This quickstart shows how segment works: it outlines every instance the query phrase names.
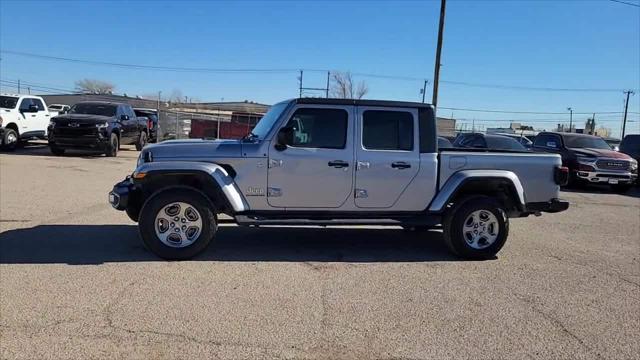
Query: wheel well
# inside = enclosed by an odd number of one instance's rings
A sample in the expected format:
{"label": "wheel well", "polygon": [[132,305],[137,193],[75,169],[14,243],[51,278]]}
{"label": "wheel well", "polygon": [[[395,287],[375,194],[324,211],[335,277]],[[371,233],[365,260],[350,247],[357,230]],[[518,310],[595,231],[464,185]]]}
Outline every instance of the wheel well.
{"label": "wheel well", "polygon": [[449,199],[448,203],[454,203],[463,198],[472,195],[484,195],[489,196],[497,200],[504,208],[508,214],[517,213],[523,210],[519,198],[518,193],[513,183],[506,179],[499,179],[501,178],[491,179],[482,178],[480,179],[473,179],[465,181],[456,191],[453,196]]}
{"label": "wheel well", "polygon": [[9,128],[14,130],[18,134],[19,134],[19,130],[17,124],[12,122],[12,123],[7,124],[5,127],[5,128]]}
{"label": "wheel well", "polygon": [[202,172],[178,172],[172,173],[163,172],[158,174],[149,173],[142,182],[141,191],[136,193],[136,195],[129,199],[129,205],[140,210],[147,199],[155,193],[163,189],[171,187],[185,187],[192,188],[204,194],[211,204],[216,213],[229,213],[231,208],[216,181],[207,174]]}

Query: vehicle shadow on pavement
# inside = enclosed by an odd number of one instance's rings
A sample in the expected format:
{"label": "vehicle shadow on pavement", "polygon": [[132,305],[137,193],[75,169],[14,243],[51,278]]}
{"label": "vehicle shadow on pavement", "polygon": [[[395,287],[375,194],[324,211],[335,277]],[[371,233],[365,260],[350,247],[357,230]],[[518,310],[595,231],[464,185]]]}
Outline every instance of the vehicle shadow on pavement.
{"label": "vehicle shadow on pavement", "polygon": [[617,194],[619,195],[640,198],[640,186],[634,186],[626,192],[616,192],[610,189],[608,185],[587,184],[581,187],[567,188],[562,189],[563,192],[577,193],[598,194]]}
{"label": "vehicle shadow on pavement", "polygon": [[[449,253],[443,241],[441,232],[434,230],[423,232],[410,232],[399,229],[318,228],[286,228],[282,227],[254,228],[231,226],[221,226],[214,243],[202,254],[192,260],[197,261],[268,261],[301,262],[313,261],[326,262],[399,262],[455,261],[460,260]],[[164,261],[145,249],[138,236],[137,225],[41,225],[32,228],[16,229],[0,233],[0,264],[29,264],[62,263],[77,265],[99,264],[113,262]]]}
{"label": "vehicle shadow on pavement", "polygon": [[[104,153],[99,151],[83,150],[70,149],[62,156],[56,156],[51,153],[48,144],[44,143],[30,143],[11,151],[1,150],[0,154],[20,156],[36,156],[57,157],[61,158],[68,157],[89,159],[99,157],[104,157]],[[129,153],[137,152],[133,146],[122,146],[119,151]]]}

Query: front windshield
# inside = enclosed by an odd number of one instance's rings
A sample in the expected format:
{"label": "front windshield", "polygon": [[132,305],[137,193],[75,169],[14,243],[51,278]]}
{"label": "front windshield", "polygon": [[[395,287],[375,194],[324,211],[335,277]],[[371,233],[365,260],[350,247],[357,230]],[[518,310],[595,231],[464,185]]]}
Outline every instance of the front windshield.
{"label": "front windshield", "polygon": [[585,148],[604,149],[611,150],[611,148],[603,139],[599,137],[583,136],[566,136],[564,140],[566,147],[571,148]]}
{"label": "front windshield", "polygon": [[0,96],[0,108],[10,109],[14,109],[17,105],[18,97],[4,96]]}
{"label": "front windshield", "polygon": [[272,106],[269,110],[259,121],[250,133],[259,139],[263,139],[274,125],[275,122],[277,121],[281,114],[286,108],[289,104],[289,102],[282,102]]}
{"label": "front windshield", "polygon": [[117,106],[108,104],[90,103],[78,103],[71,108],[69,112],[71,114],[84,114],[105,116],[112,117],[116,115]]}

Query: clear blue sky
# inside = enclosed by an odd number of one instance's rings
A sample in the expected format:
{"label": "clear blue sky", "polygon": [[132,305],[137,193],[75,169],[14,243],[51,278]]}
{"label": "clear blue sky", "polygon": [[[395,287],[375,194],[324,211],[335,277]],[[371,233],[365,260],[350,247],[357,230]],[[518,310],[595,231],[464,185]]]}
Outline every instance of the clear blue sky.
{"label": "clear blue sky", "polygon": [[[329,69],[417,78],[409,80],[356,77],[367,82],[371,90],[366,98],[420,100],[421,77],[432,81],[440,1],[382,2],[355,1],[351,2],[204,2],[166,1],[114,2],[33,2],[0,0],[0,49],[87,60],[175,67],[286,69]],[[479,84],[551,88],[640,89],[640,8],[604,0],[584,1],[450,1],[447,9],[441,80]],[[298,95],[297,73],[189,73],[121,68],[37,59],[2,53],[0,64],[0,79],[36,83],[56,88],[73,89],[76,80],[88,77],[115,83],[117,92],[132,95],[169,94],[176,89],[190,97],[206,101],[250,100],[271,103]],[[439,116],[453,116],[479,126],[509,125],[496,120],[513,120],[531,123],[540,128],[553,128],[557,122],[568,122],[568,105],[576,112],[618,112],[623,110],[623,92],[515,90],[442,83],[440,89],[439,105],[443,107],[558,112],[566,114],[510,114],[439,110]],[[638,93],[631,98],[628,130],[640,133],[640,97]],[[598,114],[595,121],[619,132],[622,114]],[[326,74],[305,72],[305,86],[324,87]],[[587,115],[576,114],[573,119],[582,127]],[[1,91],[13,91],[4,83]],[[428,85],[427,100],[432,96]],[[625,0],[639,5],[639,0]]]}

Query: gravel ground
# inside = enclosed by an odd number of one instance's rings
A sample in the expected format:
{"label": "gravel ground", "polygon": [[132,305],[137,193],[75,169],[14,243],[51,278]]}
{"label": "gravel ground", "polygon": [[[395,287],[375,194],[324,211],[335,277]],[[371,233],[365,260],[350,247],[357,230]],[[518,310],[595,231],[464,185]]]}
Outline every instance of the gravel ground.
{"label": "gravel ground", "polygon": [[637,188],[622,196],[596,188],[562,194],[572,205],[563,213],[512,220],[510,238],[496,260],[476,262],[461,261],[447,254],[439,231],[419,234],[388,228],[241,228],[228,223],[222,225],[217,240],[206,253],[190,262],[164,262],[146,251],[139,240],[135,224],[107,204],[107,191],[133,169],[138,152],[128,149],[113,158],[78,153],[62,158],[50,156],[46,147],[38,145],[0,156],[0,359],[75,358],[325,358],[470,358],[474,359],[521,358],[635,359],[640,357],[640,195]]}

